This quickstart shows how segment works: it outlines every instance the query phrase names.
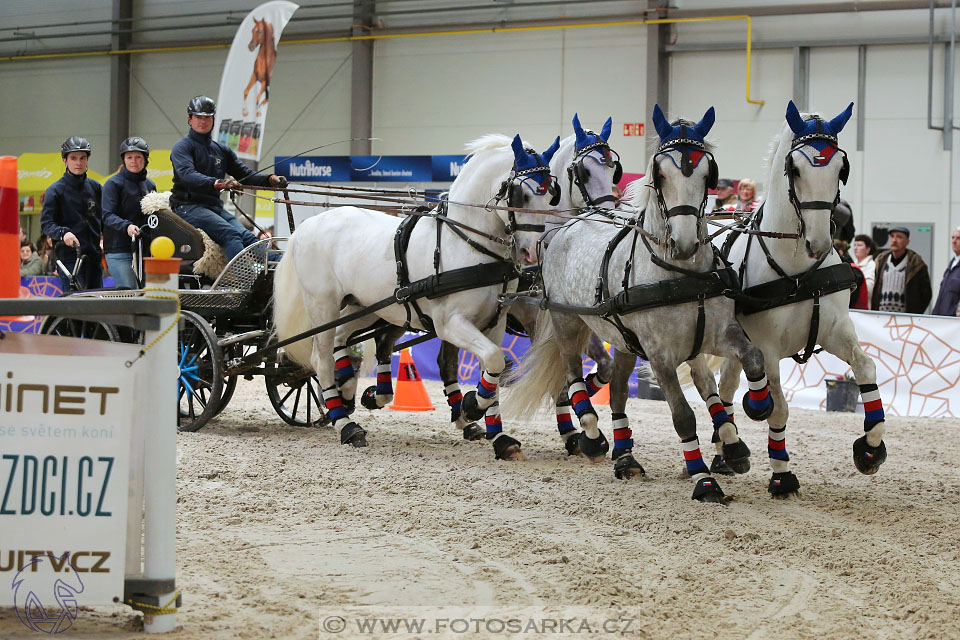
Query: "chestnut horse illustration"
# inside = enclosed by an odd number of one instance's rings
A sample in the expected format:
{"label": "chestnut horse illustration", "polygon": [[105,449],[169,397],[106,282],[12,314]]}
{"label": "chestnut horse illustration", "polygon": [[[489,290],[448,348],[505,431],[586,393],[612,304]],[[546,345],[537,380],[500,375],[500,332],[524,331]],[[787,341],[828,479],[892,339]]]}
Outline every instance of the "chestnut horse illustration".
{"label": "chestnut horse illustration", "polygon": [[259,46],[260,48],[254,63],[254,67],[250,81],[244,91],[243,116],[247,116],[249,112],[247,108],[246,100],[255,83],[260,82],[260,89],[256,96],[256,116],[260,117],[262,108],[269,102],[269,87],[276,58],[276,46],[274,40],[274,26],[265,20],[254,19],[254,23],[251,40],[248,46],[249,50],[253,51]]}

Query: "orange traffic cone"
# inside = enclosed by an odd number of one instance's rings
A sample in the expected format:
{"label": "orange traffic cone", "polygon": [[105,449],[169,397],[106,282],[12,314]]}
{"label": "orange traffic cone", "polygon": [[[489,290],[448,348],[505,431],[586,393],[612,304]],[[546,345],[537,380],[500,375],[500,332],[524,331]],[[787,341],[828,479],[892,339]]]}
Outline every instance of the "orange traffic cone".
{"label": "orange traffic cone", "polygon": [[610,402],[610,398],[609,383],[601,388],[595,395],[590,398],[591,403],[594,405],[604,405],[609,406]]}
{"label": "orange traffic cone", "polygon": [[397,381],[393,404],[389,405],[390,409],[402,411],[425,411],[436,410],[429,398],[425,387],[421,379],[409,350],[404,348],[401,352]]}

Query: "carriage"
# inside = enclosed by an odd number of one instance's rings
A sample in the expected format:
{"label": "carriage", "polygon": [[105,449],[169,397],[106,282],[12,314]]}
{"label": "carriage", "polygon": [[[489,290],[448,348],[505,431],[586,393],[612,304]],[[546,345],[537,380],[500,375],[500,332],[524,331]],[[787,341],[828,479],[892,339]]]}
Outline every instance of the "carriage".
{"label": "carriage", "polygon": [[[230,261],[214,280],[193,273],[193,265],[209,252],[209,242],[202,233],[170,214],[159,212],[147,223],[152,234],[173,236],[182,265],[178,295],[180,306],[177,354],[179,371],[178,388],[178,430],[196,431],[225,409],[234,394],[239,378],[262,377],[271,406],[286,423],[296,426],[319,426],[327,421],[318,385],[312,372],[285,359],[282,351],[266,349],[273,339],[272,314],[273,275],[287,238],[272,238],[261,240],[247,247]],[[42,324],[40,333],[134,343],[142,340],[139,332],[106,322],[50,316]],[[106,298],[145,296],[146,290],[106,290],[76,292],[74,296]],[[262,357],[239,363],[240,357],[263,349]]]}

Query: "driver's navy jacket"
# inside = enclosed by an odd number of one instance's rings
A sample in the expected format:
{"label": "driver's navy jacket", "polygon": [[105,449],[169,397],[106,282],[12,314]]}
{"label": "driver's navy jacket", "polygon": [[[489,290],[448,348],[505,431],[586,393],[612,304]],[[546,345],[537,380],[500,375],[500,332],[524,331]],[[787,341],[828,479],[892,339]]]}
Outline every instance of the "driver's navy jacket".
{"label": "driver's navy jacket", "polygon": [[219,211],[223,206],[217,190],[213,186],[216,181],[221,180],[228,174],[243,184],[269,187],[269,176],[255,175],[253,171],[241,162],[235,152],[230,148],[214,141],[210,133],[200,134],[191,129],[186,136],[176,143],[171,151],[171,160],[173,167],[173,186],[170,199],[171,209],[183,204],[196,204]]}
{"label": "driver's navy jacket", "polygon": [[[87,174],[76,176],[65,170],[64,176],[48,187],[44,196],[41,218],[42,232],[51,237],[55,244],[63,241],[64,234],[71,231],[79,240],[82,253],[93,258],[98,262],[101,260],[100,243],[102,209],[101,211],[102,188],[97,181],[87,178]],[[72,265],[76,254],[73,248],[62,245],[57,247],[56,257]]]}

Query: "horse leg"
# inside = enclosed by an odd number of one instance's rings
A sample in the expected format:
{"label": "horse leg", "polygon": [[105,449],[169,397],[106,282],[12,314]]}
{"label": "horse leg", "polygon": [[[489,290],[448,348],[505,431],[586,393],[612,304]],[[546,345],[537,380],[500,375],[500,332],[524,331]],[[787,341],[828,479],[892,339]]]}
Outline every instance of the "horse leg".
{"label": "horse leg", "polygon": [[[781,388],[778,352],[763,351],[764,361],[770,364],[768,379],[770,396],[775,408],[767,420],[768,426],[768,454],[772,472],[772,476],[767,490],[773,498],[780,499],[799,497],[799,481],[790,469],[785,439],[789,410]],[[774,345],[777,349],[780,345]]]}
{"label": "horse leg", "polygon": [[676,372],[676,364],[671,364],[658,359],[651,359],[650,364],[670,409],[675,429],[680,439],[687,472],[695,483],[692,499],[702,502],[723,503],[724,494],[702,459],[696,427],[696,416],[684,397]]}
{"label": "horse leg", "polygon": [[613,359],[603,346],[603,342],[594,334],[591,333],[586,352],[588,356],[596,362],[596,369],[587,375],[585,379],[590,397],[592,397],[610,382],[613,365]]}
{"label": "horse leg", "polygon": [[[629,392],[629,378],[635,367],[637,356],[633,353],[616,350],[611,360],[610,405],[612,413],[614,442],[611,458],[615,461],[614,470],[615,477],[619,479],[629,479],[633,477],[645,477],[645,471],[638,461],[634,457],[632,453],[633,444],[632,431],[629,426],[629,420],[625,412],[625,407]],[[601,370],[598,362],[598,372]]]}
{"label": "horse leg", "polygon": [[257,109],[256,115],[258,118],[261,116],[262,108],[266,103],[265,99],[261,104],[261,98],[264,94],[266,90],[266,78],[260,84],[260,89],[257,94],[255,102]]}
{"label": "horse leg", "polygon": [[[349,417],[340,394],[336,381],[333,354],[334,334],[330,331],[325,331],[313,337],[313,348],[311,354],[311,364],[317,376],[328,417],[331,421],[335,430],[339,433],[341,444],[349,444],[355,447],[367,447],[366,432]],[[304,302],[313,327],[335,320],[336,316],[332,317],[328,310],[340,308],[338,304],[326,304],[324,299],[320,297]]]}
{"label": "horse leg", "polygon": [[837,329],[827,335],[821,336],[820,343],[825,349],[851,366],[860,390],[865,412],[864,425],[865,434],[855,441],[853,447],[853,458],[856,468],[863,474],[870,475],[875,474],[886,459],[886,449],[883,440],[885,429],[885,416],[882,402],[876,382],[876,367],[872,359],[864,353],[859,343],[852,320],[844,314]]}
{"label": "horse leg", "polygon": [[[461,316],[454,316],[444,324],[441,338],[460,348],[465,348],[477,356],[483,368],[477,390],[468,392],[463,398],[460,408],[468,420],[474,421],[484,417],[487,425],[486,436],[492,443],[496,458],[508,460],[523,460],[525,457],[520,449],[522,443],[503,433],[499,413],[498,392],[499,378],[505,366],[505,359],[499,343],[502,339],[506,321],[505,314],[493,329],[489,330],[486,335]],[[496,343],[488,336],[499,337]]]}
{"label": "horse leg", "polygon": [[391,364],[393,349],[397,341],[404,333],[404,329],[400,327],[392,327],[387,331],[381,334],[375,339],[377,364],[376,371],[376,384],[367,387],[361,395],[361,405],[368,410],[377,410],[389,404],[393,399],[393,393]]}
{"label": "horse leg", "polygon": [[462,401],[463,397],[459,383],[458,376],[459,357],[460,351],[457,347],[442,340],[437,359],[438,369],[444,385],[444,393],[451,411],[450,421],[456,425],[462,431],[464,440],[474,441],[482,439],[486,431],[475,422],[467,422],[462,410]]}
{"label": "horse leg", "polygon": [[743,450],[732,456],[738,460],[737,468],[739,473],[745,473],[749,468],[749,450],[739,437],[732,419],[727,413],[720,398],[714,376],[708,365],[704,356],[700,355],[687,363],[690,369],[691,377],[700,395],[707,407],[713,423],[713,431],[711,441],[715,446],[716,452],[710,467],[710,472],[719,475],[732,475],[736,473],[724,458],[724,445],[729,442],[731,446],[742,447]]}

